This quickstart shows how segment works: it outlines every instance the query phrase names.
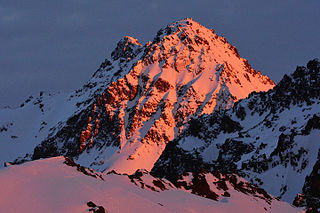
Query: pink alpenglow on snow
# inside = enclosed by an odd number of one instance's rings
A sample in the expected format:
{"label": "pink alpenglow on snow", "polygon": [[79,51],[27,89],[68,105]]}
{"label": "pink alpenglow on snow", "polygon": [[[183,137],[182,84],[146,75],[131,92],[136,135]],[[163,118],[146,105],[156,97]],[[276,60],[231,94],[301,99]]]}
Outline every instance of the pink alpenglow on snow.
{"label": "pink alpenglow on snow", "polygon": [[[0,170],[0,212],[17,213],[15,212],[50,213],[72,213],[87,212],[91,209],[103,208],[107,213],[121,213],[125,212],[138,213],[150,212],[161,213],[184,212],[188,213],[197,212],[219,212],[223,213],[238,212],[251,212],[253,208],[255,212],[284,212],[299,212],[299,209],[295,208],[284,202],[274,199],[269,203],[262,199],[248,195],[230,189],[230,193],[229,197],[223,197],[218,201],[213,200],[194,195],[186,190],[179,189],[173,186],[169,181],[156,179],[149,175],[145,174],[139,178],[129,177],[125,175],[119,175],[112,173],[105,175],[97,173],[92,170],[82,167],[63,157],[56,157],[43,160],[39,160],[16,166],[10,166],[7,168]],[[148,186],[143,189],[142,186]]]}

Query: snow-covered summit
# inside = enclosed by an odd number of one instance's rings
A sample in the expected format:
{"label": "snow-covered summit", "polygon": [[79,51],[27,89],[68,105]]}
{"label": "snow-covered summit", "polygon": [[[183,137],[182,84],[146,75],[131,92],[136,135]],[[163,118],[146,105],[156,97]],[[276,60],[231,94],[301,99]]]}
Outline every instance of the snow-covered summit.
{"label": "snow-covered summit", "polygon": [[[60,155],[75,157],[78,161],[89,167],[93,167],[98,170],[115,170],[119,172],[132,173],[138,169],[150,170],[168,143],[181,134],[190,118],[232,107],[235,102],[246,97],[253,91],[266,91],[274,87],[273,81],[259,72],[254,71],[245,59],[240,57],[236,48],[210,30],[190,19],[185,19],[160,30],[152,41],[142,46],[137,40],[131,37],[126,37],[120,40],[112,54],[110,60],[106,59],[88,82],[80,89],[60,99],[50,98],[41,98],[48,101],[41,103],[43,114],[34,114],[38,118],[36,123],[32,124],[28,133],[19,136],[19,141],[32,141],[32,151],[28,150],[28,155],[19,154],[17,162],[26,160],[43,158]],[[13,124],[9,129],[14,132],[19,123],[16,117],[5,116],[9,118],[5,125]],[[21,115],[28,114],[33,110],[32,105],[19,109]],[[13,139],[7,131],[3,133],[6,142],[11,148]],[[55,113],[61,114],[65,106],[63,119],[59,120],[55,117]],[[5,161],[15,161],[14,154],[10,157],[5,157]]]}

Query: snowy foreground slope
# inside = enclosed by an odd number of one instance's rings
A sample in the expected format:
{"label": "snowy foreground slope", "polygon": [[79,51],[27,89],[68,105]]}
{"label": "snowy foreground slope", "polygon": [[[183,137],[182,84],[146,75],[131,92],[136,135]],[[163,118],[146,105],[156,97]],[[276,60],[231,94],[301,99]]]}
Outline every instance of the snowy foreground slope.
{"label": "snowy foreground slope", "polygon": [[225,38],[219,36],[209,29],[190,19],[186,19],[174,23],[159,31],[153,41],[142,46],[137,40],[131,37],[126,37],[118,43],[110,58],[105,60],[87,83],[81,88],[69,94],[61,94],[53,95],[42,93],[29,99],[17,109],[6,109],[0,110],[0,167],[5,162],[19,163],[24,161],[63,155],[74,157],[82,164],[100,171],[115,169],[120,172],[132,173],[141,168],[151,170],[157,160],[168,143],[179,135],[185,127],[185,123],[193,116],[198,116],[211,113],[218,110],[232,107],[235,102],[246,97],[253,91],[266,91],[274,87],[273,81],[251,68],[246,59],[240,57],[236,48],[228,43]]}
{"label": "snowy foreground slope", "polygon": [[188,129],[167,147],[153,169],[152,174],[161,177],[165,177],[173,182],[179,174],[188,171],[196,171],[202,167],[210,171],[218,171],[224,173],[236,173],[264,189],[269,193],[297,206],[304,206],[316,209],[320,208],[320,190],[319,186],[320,178],[320,78],[320,63],[316,60],[310,60],[306,67],[298,67],[294,73],[283,78],[275,88],[267,92],[255,93],[235,104],[233,108],[208,115],[190,121]]}
{"label": "snowy foreground slope", "polygon": [[[100,212],[117,213],[135,213],[152,212],[167,213],[179,212],[183,213],[206,212],[258,212],[302,212],[301,209],[295,208],[286,203],[272,198],[264,199],[270,195],[255,193],[260,196],[255,196],[249,193],[243,193],[233,188],[229,182],[220,184],[221,188],[228,188],[229,195],[219,198],[218,201],[213,200],[194,195],[186,190],[178,189],[169,182],[165,180],[156,179],[147,174],[134,175],[136,176],[118,175],[113,173],[107,174],[103,174],[97,173],[92,170],[86,169],[76,164],[70,159],[62,157],[58,157],[30,162],[20,165],[14,165],[4,169],[0,170],[0,212],[13,213],[19,212],[48,213],[65,212],[76,213],[87,212],[91,209],[97,211],[100,207]],[[207,177],[208,182],[214,182],[215,178],[211,175],[211,179]],[[223,191],[212,186],[210,187],[216,192]],[[237,188],[243,190],[246,189],[242,186]],[[93,207],[93,203],[98,207],[92,208]],[[140,188],[144,185],[144,189]]]}

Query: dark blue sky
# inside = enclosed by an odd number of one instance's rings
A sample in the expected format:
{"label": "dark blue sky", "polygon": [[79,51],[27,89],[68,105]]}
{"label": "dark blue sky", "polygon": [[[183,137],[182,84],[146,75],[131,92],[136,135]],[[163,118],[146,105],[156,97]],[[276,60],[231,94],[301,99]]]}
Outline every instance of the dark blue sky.
{"label": "dark blue sky", "polygon": [[225,36],[229,42],[237,47],[241,56],[248,59],[249,63],[256,69],[267,75],[277,83],[284,74],[293,72],[297,65],[303,65],[310,59],[319,57],[320,43],[320,0],[271,0],[267,1],[247,0],[229,0],[225,1],[205,0],[166,0],[162,1],[144,0],[62,0],[49,1],[37,0],[30,1],[12,0],[8,1],[0,0],[0,107],[7,105],[16,106],[25,100],[29,95],[38,94],[40,90],[53,92],[58,91],[71,91],[79,87],[87,81],[103,60],[108,57],[118,41],[126,35],[134,36],[143,44],[152,39],[160,28],[186,17],[190,17],[207,27],[215,30],[218,35]]}

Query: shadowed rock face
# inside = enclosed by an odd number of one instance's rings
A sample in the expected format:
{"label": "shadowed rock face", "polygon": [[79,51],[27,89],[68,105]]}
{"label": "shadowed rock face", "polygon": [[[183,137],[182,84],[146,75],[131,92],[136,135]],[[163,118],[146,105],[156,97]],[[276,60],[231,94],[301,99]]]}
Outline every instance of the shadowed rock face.
{"label": "shadowed rock face", "polygon": [[[153,41],[142,46],[137,40],[131,37],[126,37],[119,42],[111,55],[111,60],[106,59],[88,83],[73,95],[78,100],[77,109],[72,116],[53,127],[48,136],[34,150],[32,159],[36,159],[60,155],[75,157],[78,161],[98,170],[113,169],[122,172],[132,173],[138,169],[142,168],[150,171],[168,143],[180,135],[190,118],[211,113],[216,110],[230,108],[238,100],[245,97],[253,91],[266,91],[274,87],[274,83],[267,77],[253,70],[246,60],[240,57],[235,47],[231,45],[223,38],[191,19],[186,19],[175,23],[159,31]],[[241,127],[226,116],[221,123],[223,131],[230,132]],[[89,154],[91,161],[85,160]],[[86,93],[90,94],[84,98]]]}
{"label": "shadowed rock face", "polygon": [[86,168],[76,163],[71,159],[69,157],[65,157],[65,161],[64,163],[69,166],[74,167],[76,167],[77,171],[78,171],[86,175],[99,179],[104,180],[101,174],[97,173],[92,169],[88,168]]}
{"label": "shadowed rock face", "polygon": [[175,190],[179,189],[185,191],[187,191],[193,194],[216,201],[220,201],[225,198],[233,198],[239,196],[240,193],[244,196],[250,197],[250,199],[262,200],[268,204],[271,205],[275,198],[270,195],[264,190],[250,183],[244,179],[235,174],[230,174],[224,175],[218,172],[208,172],[200,168],[198,172],[187,172],[181,175],[179,175],[177,179],[171,182],[165,179],[155,177],[151,176],[149,172],[145,170],[137,170],[134,174],[130,175],[123,174],[119,174],[114,171],[109,172],[107,175],[112,175],[127,176],[133,184],[143,189],[150,190],[155,192],[159,192],[169,190]]}
{"label": "shadowed rock face", "polygon": [[179,177],[175,184],[178,188],[182,188],[186,190],[190,190],[194,194],[214,200],[218,201],[225,197],[232,197],[235,190],[236,191],[241,192],[245,194],[265,200],[266,202],[270,204],[274,198],[273,198],[264,190],[246,181],[235,174],[223,175],[217,172],[210,173],[203,170],[201,172],[195,173],[185,173]]}
{"label": "shadowed rock face", "polygon": [[127,36],[118,42],[117,46],[113,52],[112,51],[111,56],[113,60],[117,60],[121,58],[126,60],[129,59],[134,58],[141,50],[142,45],[135,39],[131,37]]}
{"label": "shadowed rock face", "polygon": [[[295,199],[293,203],[294,205],[299,207],[304,206],[309,207],[311,212],[316,209],[320,209],[320,149],[319,149],[316,163],[315,163],[311,172],[305,179],[305,181],[302,190],[302,194],[298,194]],[[303,132],[305,135],[309,135],[312,130],[320,130],[320,116],[314,115],[307,123]]]}

